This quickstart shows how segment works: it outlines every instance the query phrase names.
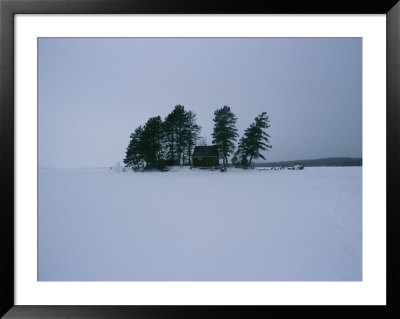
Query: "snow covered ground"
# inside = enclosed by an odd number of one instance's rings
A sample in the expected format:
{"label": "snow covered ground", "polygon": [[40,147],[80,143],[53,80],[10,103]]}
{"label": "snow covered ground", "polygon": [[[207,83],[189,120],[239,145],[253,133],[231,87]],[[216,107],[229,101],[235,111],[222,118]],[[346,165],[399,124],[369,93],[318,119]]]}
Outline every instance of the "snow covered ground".
{"label": "snow covered ground", "polygon": [[39,169],[38,254],[38,280],[46,281],[362,281],[362,167],[331,167],[307,168],[303,170],[260,171],[250,170],[231,170],[225,173],[217,171],[178,169],[173,172],[119,172],[108,169]]}

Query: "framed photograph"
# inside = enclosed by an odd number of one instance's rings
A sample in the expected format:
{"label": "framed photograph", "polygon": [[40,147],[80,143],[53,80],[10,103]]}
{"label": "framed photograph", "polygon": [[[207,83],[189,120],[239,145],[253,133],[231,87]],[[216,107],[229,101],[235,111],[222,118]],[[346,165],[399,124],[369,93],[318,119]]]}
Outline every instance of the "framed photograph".
{"label": "framed photograph", "polygon": [[397,178],[399,119],[399,23],[400,7],[397,1],[350,1],[345,5],[330,1],[287,1],[283,3],[255,2],[225,4],[202,1],[22,1],[1,1],[1,180],[3,184],[1,290],[1,314],[6,318],[29,317],[126,318],[232,316],[320,316],[327,311],[338,317],[374,314],[385,319],[399,314],[394,286],[398,285],[394,243],[398,241],[397,205],[394,182]]}

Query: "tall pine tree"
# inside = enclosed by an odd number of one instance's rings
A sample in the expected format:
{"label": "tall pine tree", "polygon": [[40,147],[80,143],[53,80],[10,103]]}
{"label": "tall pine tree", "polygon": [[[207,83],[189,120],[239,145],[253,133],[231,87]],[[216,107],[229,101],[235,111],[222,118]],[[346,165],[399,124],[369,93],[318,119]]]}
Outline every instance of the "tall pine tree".
{"label": "tall pine tree", "polygon": [[214,129],[212,135],[213,139],[212,142],[218,146],[223,159],[224,167],[227,163],[227,157],[234,151],[235,147],[234,142],[238,136],[237,132],[236,123],[237,119],[228,106],[224,106],[223,108],[217,109],[214,113]]}
{"label": "tall pine tree", "polygon": [[144,159],[146,163],[146,168],[153,169],[151,168],[163,169],[165,165],[165,143],[164,124],[162,121],[160,116],[156,116],[149,119],[144,126],[142,138],[143,146],[143,151]]}
{"label": "tall pine tree", "polygon": [[180,160],[183,152],[185,142],[184,135],[184,131],[185,113],[184,106],[180,105],[176,105],[174,109],[165,119],[165,129],[167,148],[167,158],[169,162],[173,165],[180,164]]}
{"label": "tall pine tree", "polygon": [[243,166],[250,166],[253,159],[261,158],[265,160],[266,159],[260,151],[266,151],[272,147],[269,143],[270,136],[264,131],[270,127],[269,122],[269,118],[266,112],[263,112],[255,118],[254,122],[244,131],[244,136],[240,139],[237,152],[235,154],[234,159],[236,160],[236,164],[239,164]]}
{"label": "tall pine tree", "polygon": [[140,166],[144,164],[143,147],[143,130],[142,126],[139,126],[130,136],[131,139],[127,148],[126,155],[125,159],[123,161],[126,166],[130,166],[132,167],[136,166]]}
{"label": "tall pine tree", "polygon": [[199,140],[199,136],[201,128],[197,123],[196,125],[196,115],[195,113],[191,111],[187,111],[185,114],[185,130],[186,150],[188,158],[188,163],[190,166],[191,162],[191,155],[195,145],[196,145],[198,140]]}
{"label": "tall pine tree", "polygon": [[237,149],[232,159],[232,164],[235,166],[246,166],[248,161],[247,160],[247,156],[246,143],[244,137],[241,137],[239,141]]}
{"label": "tall pine tree", "polygon": [[186,112],[183,105],[177,105],[173,111],[174,114],[175,112],[176,128],[176,150],[178,161],[177,165],[183,165],[184,163],[184,152],[187,144],[186,133]]}

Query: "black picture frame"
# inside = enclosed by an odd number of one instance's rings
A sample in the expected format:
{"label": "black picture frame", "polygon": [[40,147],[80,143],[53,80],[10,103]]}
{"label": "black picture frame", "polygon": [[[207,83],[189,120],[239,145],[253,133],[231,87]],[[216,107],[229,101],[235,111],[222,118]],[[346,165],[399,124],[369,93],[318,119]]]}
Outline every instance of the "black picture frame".
{"label": "black picture frame", "polygon": [[[212,317],[227,318],[238,316],[242,318],[319,317],[352,318],[360,316],[379,318],[400,318],[398,302],[399,272],[399,263],[396,257],[399,240],[399,233],[397,189],[399,157],[400,117],[400,60],[400,3],[396,0],[282,0],[260,1],[237,1],[205,0],[201,1],[169,0],[44,0],[0,0],[1,40],[0,60],[1,65],[0,90],[0,170],[1,193],[0,234],[1,251],[0,274],[0,314],[6,318],[155,318],[208,318]],[[385,14],[387,23],[387,95],[386,118],[387,128],[386,148],[386,175],[387,179],[386,214],[387,226],[386,230],[387,246],[387,306],[195,306],[29,306],[18,306],[14,304],[14,177],[15,172],[14,137],[14,14],[52,14],[143,14],[147,13],[158,14],[296,14]]]}

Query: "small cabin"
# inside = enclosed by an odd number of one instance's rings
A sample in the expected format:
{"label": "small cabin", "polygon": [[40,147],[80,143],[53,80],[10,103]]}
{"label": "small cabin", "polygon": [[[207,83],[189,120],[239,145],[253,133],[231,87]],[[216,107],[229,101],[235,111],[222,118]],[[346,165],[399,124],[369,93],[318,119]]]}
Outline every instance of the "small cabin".
{"label": "small cabin", "polygon": [[193,157],[193,166],[196,167],[200,167],[219,166],[219,155],[218,146],[216,145],[213,145],[209,146],[196,146],[194,149],[192,159]]}

